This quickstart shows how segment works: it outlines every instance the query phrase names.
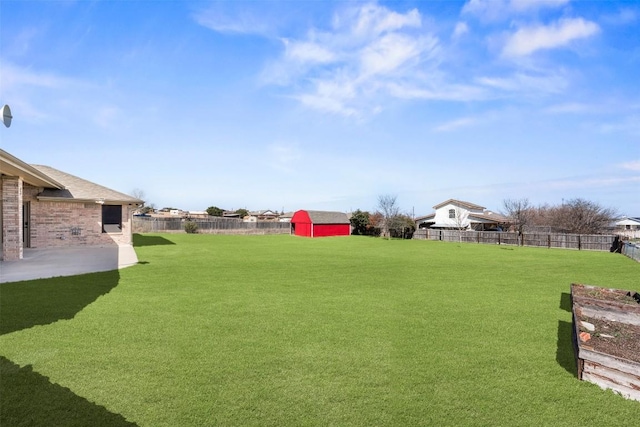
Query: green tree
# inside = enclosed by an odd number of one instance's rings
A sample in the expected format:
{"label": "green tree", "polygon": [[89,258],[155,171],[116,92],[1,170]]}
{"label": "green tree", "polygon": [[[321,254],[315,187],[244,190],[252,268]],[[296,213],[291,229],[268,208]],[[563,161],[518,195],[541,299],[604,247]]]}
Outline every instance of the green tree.
{"label": "green tree", "polygon": [[352,233],[354,235],[367,235],[368,227],[370,223],[370,216],[369,212],[363,211],[358,209],[353,212],[350,221],[353,228]]}
{"label": "green tree", "polygon": [[415,222],[412,217],[406,214],[399,214],[391,218],[389,222],[389,233],[391,237],[405,239],[411,239],[415,230]]}
{"label": "green tree", "polygon": [[214,206],[211,206],[207,208],[206,211],[210,216],[214,216],[221,217],[223,214],[224,210],[218,207]]}
{"label": "green tree", "polygon": [[236,214],[239,214],[240,218],[243,218],[249,214],[249,211],[246,209],[242,208],[235,211]]}

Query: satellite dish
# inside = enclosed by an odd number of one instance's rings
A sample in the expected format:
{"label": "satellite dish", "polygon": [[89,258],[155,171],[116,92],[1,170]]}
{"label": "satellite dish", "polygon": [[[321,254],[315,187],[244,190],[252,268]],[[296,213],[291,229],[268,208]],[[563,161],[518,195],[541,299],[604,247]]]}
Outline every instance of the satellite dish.
{"label": "satellite dish", "polygon": [[5,104],[2,108],[2,120],[4,124],[7,128],[10,127],[12,119],[11,111],[9,106]]}

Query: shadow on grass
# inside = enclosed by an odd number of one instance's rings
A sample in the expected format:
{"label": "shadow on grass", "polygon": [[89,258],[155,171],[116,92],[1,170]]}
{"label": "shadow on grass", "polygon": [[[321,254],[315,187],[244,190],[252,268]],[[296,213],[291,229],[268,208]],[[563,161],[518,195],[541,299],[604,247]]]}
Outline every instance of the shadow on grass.
{"label": "shadow on grass", "polygon": [[562,293],[561,295],[559,308],[565,311],[570,312],[572,311],[572,307],[571,296],[569,293]]}
{"label": "shadow on grass", "polygon": [[558,326],[557,346],[556,359],[557,363],[573,376],[577,376],[577,369],[572,337],[573,326],[571,322],[559,321]]}
{"label": "shadow on grass", "polygon": [[[50,382],[48,378],[36,372],[29,366],[21,367],[0,355],[0,394],[2,401],[0,408],[0,426],[136,426],[117,414],[111,413],[105,408],[88,401],[66,388]],[[7,283],[0,284],[0,335],[17,331],[39,325],[50,324],[62,319],[71,319],[79,312],[99,297],[106,294],[116,287],[120,278],[118,270],[66,277]]]}
{"label": "shadow on grass", "polygon": [[118,284],[120,276],[118,270],[87,274],[75,276],[7,283],[0,284],[0,335],[6,334],[39,325],[50,324],[62,319],[71,319],[84,308],[93,302],[99,297],[108,293]]}
{"label": "shadow on grass", "polygon": [[20,367],[4,357],[0,356],[0,393],[2,400],[0,407],[0,425],[5,426],[95,426],[126,427],[137,426],[120,415],[109,412],[106,408],[95,404],[75,394],[67,388],[51,383],[49,379],[32,370],[31,366]]}
{"label": "shadow on grass", "polygon": [[150,246],[165,245],[175,245],[175,243],[163,237],[159,236],[152,236],[137,234],[133,234],[133,243],[134,247]]}

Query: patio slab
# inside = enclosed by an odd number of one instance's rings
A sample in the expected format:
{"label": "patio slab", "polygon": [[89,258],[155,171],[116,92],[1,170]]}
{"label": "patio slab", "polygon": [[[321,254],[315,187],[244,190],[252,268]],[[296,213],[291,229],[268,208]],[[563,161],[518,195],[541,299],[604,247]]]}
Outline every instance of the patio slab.
{"label": "patio slab", "polygon": [[124,268],[137,264],[138,258],[132,245],[116,245],[107,247],[85,247],[42,249],[24,249],[23,260],[9,261],[0,261],[0,283],[21,281],[63,276],[69,276]]}

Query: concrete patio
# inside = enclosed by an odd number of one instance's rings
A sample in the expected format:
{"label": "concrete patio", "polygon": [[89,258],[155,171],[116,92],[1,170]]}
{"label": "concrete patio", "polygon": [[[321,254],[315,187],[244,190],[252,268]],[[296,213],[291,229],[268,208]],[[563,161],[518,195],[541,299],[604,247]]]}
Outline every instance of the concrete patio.
{"label": "concrete patio", "polygon": [[106,247],[84,247],[41,249],[24,249],[23,260],[9,261],[0,261],[0,283],[12,282],[81,274],[113,270],[127,267],[137,264],[138,258],[132,245],[115,245]]}

